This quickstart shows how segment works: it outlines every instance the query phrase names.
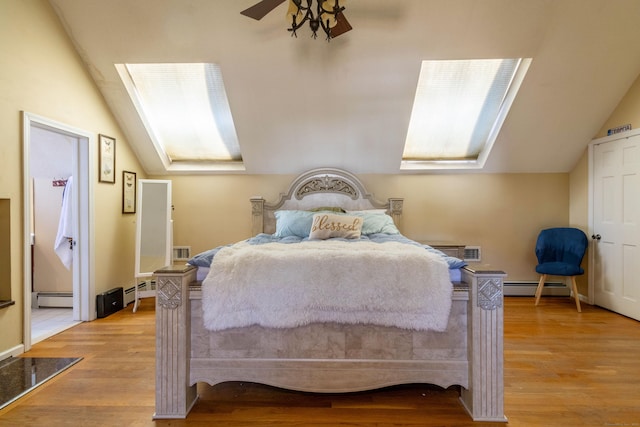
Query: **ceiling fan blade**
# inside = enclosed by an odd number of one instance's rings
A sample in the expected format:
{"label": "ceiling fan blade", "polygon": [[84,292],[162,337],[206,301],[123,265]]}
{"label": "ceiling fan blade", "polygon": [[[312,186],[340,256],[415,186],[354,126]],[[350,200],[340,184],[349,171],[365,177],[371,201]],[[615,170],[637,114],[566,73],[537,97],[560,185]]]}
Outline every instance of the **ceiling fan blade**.
{"label": "ceiling fan blade", "polygon": [[351,30],[352,27],[344,15],[344,13],[340,13],[336,15],[336,25],[331,28],[331,37],[334,38],[338,36]]}
{"label": "ceiling fan blade", "polygon": [[240,12],[241,14],[257,20],[261,19],[278,6],[286,0],[262,0],[254,5]]}

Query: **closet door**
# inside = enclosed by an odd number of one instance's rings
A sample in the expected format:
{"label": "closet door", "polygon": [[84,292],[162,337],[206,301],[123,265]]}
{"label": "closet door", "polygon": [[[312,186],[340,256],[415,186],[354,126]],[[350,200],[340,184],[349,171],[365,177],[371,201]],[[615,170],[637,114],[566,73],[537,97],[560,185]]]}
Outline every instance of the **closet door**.
{"label": "closet door", "polygon": [[595,304],[633,318],[640,320],[640,196],[640,134],[596,144],[593,148],[593,262],[591,267],[593,274]]}
{"label": "closet door", "polygon": [[172,246],[171,199],[171,180],[146,180],[140,179],[138,183],[137,192],[138,196],[136,214],[135,286],[136,292],[134,311],[138,308],[138,298],[155,296],[155,291],[147,286],[144,291],[139,291],[139,282],[141,278],[149,278],[153,276],[153,272],[171,264]]}

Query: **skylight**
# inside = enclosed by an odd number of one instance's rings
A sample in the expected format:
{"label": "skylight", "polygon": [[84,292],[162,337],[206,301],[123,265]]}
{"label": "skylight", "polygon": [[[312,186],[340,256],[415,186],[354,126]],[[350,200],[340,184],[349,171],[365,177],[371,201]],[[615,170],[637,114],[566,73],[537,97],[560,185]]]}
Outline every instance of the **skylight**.
{"label": "skylight", "polygon": [[234,168],[241,167],[242,157],[219,66],[209,63],[160,63],[158,64],[117,64],[116,67],[156,149],[168,170],[176,170],[176,165],[180,166],[199,167],[215,165]]}
{"label": "skylight", "polygon": [[530,59],[483,59],[481,60],[459,60],[423,61],[419,78],[403,154],[402,169],[479,168],[483,166],[504,121],[531,61]]}

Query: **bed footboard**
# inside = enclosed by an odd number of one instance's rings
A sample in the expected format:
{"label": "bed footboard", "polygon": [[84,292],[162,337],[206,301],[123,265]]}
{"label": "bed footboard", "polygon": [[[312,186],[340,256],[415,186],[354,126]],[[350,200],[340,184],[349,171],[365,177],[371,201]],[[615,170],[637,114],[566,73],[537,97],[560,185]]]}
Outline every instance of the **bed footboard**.
{"label": "bed footboard", "polygon": [[[238,358],[206,358],[192,355],[191,339],[196,330],[202,329],[201,325],[191,325],[191,298],[198,298],[200,290],[191,290],[190,283],[195,280],[195,267],[180,265],[157,271],[156,326],[156,406],[155,419],[185,418],[197,399],[196,382],[202,381],[213,384],[229,380],[251,381],[301,390],[321,392],[340,392],[370,389],[390,385],[414,382],[428,382],[446,387],[452,384],[462,385],[461,402],[475,421],[506,421],[504,414],[503,363],[503,278],[507,275],[500,271],[482,271],[464,268],[462,285],[456,287],[453,298],[466,305],[466,341],[467,357],[462,360],[345,360]],[[295,370],[295,375],[278,375]]]}
{"label": "bed footboard", "polygon": [[190,265],[177,265],[162,269],[156,272],[156,385],[156,409],[153,419],[180,419],[185,418],[197,399],[196,385],[189,385],[191,339],[190,306],[188,287],[191,282],[195,280],[197,268]]}
{"label": "bed footboard", "polygon": [[474,421],[486,421],[507,422],[504,412],[504,380],[503,339],[504,335],[503,324],[503,281],[506,274],[501,271],[488,271],[474,270],[466,266],[463,270],[463,281],[469,285],[468,319],[467,328],[469,360],[469,388],[462,388],[461,401]]}

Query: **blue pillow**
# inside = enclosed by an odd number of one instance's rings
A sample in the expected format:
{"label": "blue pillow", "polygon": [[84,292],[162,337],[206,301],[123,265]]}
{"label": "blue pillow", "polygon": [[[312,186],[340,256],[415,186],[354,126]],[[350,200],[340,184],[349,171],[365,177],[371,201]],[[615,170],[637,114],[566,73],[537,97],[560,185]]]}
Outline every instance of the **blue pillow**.
{"label": "blue pillow", "polygon": [[299,210],[281,210],[274,212],[276,220],[276,230],[273,236],[280,237],[296,236],[304,238],[309,236],[312,224],[314,212]]}
{"label": "blue pillow", "polygon": [[386,214],[375,211],[372,213],[365,211],[352,211],[348,213],[363,218],[363,222],[361,234],[366,235],[382,233],[385,234],[400,234],[400,232],[395,225],[392,217]]}

